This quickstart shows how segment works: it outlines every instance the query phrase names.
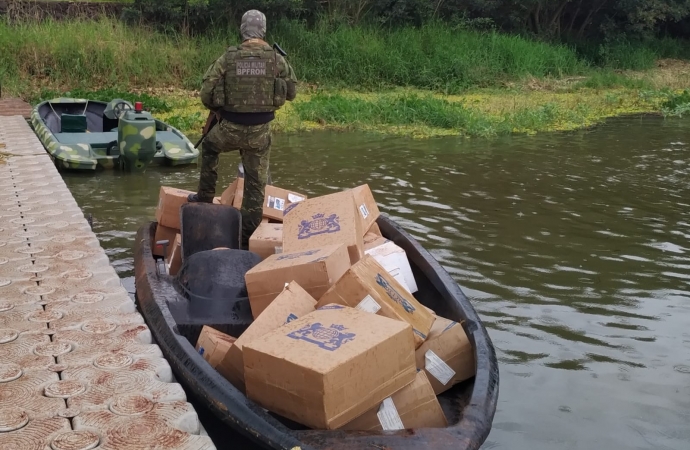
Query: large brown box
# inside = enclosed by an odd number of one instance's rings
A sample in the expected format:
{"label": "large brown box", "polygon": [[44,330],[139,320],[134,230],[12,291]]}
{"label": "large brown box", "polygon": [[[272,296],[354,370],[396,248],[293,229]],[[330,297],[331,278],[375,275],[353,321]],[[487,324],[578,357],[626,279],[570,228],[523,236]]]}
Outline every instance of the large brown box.
{"label": "large brown box", "polygon": [[216,368],[231,347],[235,341],[235,338],[208,326],[203,326],[202,330],[196,344],[195,348],[212,367]]}
{"label": "large brown box", "polygon": [[[263,217],[282,222],[284,210],[292,204],[305,200],[308,197],[304,194],[282,188],[272,185],[266,185],[263,208]],[[221,194],[221,203],[235,207],[237,209],[241,209],[243,199],[244,187],[244,178],[238,178]]]}
{"label": "large brown box", "polygon": [[351,264],[357,262],[363,255],[363,237],[362,222],[355,203],[355,198],[352,190],[350,190],[306,200],[293,205],[285,211],[283,219],[284,226],[283,233],[283,252],[294,252],[336,244],[343,244],[347,246]]}
{"label": "large brown box", "polygon": [[176,235],[181,231],[176,229],[171,228],[158,224],[156,228],[156,232],[154,238],[153,248],[152,253],[157,256],[168,256],[163,254],[164,249],[163,245],[159,246],[155,243],[162,240],[169,240],[167,251],[169,254],[172,250],[172,248]]}
{"label": "large brown box", "polygon": [[425,371],[434,390],[437,395],[449,389],[454,385],[473,377],[476,372],[475,358],[473,349],[461,324],[441,317],[437,317],[425,342],[416,351],[417,368]]}
{"label": "large brown box", "polygon": [[336,429],[364,413],[414,380],[416,374],[413,335],[409,324],[338,305],[328,305],[327,307],[308,314],[244,345],[243,352],[247,396],[265,408],[314,429]]}
{"label": "large brown box", "polygon": [[[380,215],[380,212],[378,206],[368,185],[364,184],[353,188],[352,190],[362,226],[361,227],[363,234],[375,225],[376,221]],[[371,230],[380,232],[377,226]]]}
{"label": "large brown box", "polygon": [[316,300],[295,282],[291,282],[262,313],[242,334],[226,354],[220,363],[217,371],[243,392],[244,390],[244,379],[243,346],[253,339],[260,337],[277,328],[315,310]]}
{"label": "large brown box", "polygon": [[391,431],[399,429],[442,428],[448,425],[447,420],[431,385],[424,371],[419,371],[414,381],[395,393],[383,402],[342,427],[343,430],[372,431]]}
{"label": "large brown box", "polygon": [[237,178],[223,191],[220,197],[220,204],[229,206],[233,206],[234,198],[236,194],[238,182],[239,178]]}
{"label": "large brown box", "polygon": [[176,234],[176,235],[174,240],[168,248],[168,259],[166,260],[168,271],[168,273],[172,276],[176,275],[182,265],[181,237],[180,233]]}
{"label": "large brown box", "polygon": [[257,318],[261,313],[283,290],[285,284],[295,281],[313,297],[318,299],[336,282],[349,267],[349,259],[345,245],[331,245],[325,247],[290,253],[283,253],[271,255],[248,271],[245,275],[245,280],[253,316]]}
{"label": "large brown box", "polygon": [[424,307],[370,255],[366,255],[359,262],[350,267],[347,271],[319,300],[317,308],[330,303],[335,303],[348,306],[395,319],[405,321],[411,324],[414,332],[416,347],[420,346],[428,336],[435,317]]}
{"label": "large brown box", "polygon": [[159,225],[179,230],[181,229],[180,218],[180,207],[187,202],[188,195],[194,192],[165,186],[161,186],[159,196],[159,202],[156,211],[156,220]]}
{"label": "large brown box", "polygon": [[274,223],[262,222],[257,228],[251,236],[249,240],[249,251],[253,252],[259,255],[263,260],[276,253],[276,247],[282,247],[283,223]]}

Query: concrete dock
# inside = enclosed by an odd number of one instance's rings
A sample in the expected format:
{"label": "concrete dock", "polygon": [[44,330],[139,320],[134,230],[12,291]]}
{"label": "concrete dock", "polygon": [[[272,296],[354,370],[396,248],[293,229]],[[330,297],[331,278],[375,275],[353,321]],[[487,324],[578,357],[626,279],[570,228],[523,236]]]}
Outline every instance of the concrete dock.
{"label": "concrete dock", "polygon": [[216,448],[203,429],[181,386],[175,382],[170,368],[127,292],[83,214],[48,155],[22,115],[0,117],[0,449],[25,450],[78,450],[177,449],[208,450]]}

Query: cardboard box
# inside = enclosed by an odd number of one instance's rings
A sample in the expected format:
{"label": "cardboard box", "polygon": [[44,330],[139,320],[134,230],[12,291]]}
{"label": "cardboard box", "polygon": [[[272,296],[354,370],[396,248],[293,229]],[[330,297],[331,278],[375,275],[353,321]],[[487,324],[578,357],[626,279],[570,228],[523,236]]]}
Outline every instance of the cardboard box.
{"label": "cardboard box", "polygon": [[235,341],[235,338],[212,328],[208,326],[204,326],[197,341],[195,348],[212,367],[216,368],[231,347]]}
{"label": "cardboard box", "polygon": [[366,431],[392,431],[402,429],[431,428],[443,428],[448,426],[448,422],[431,385],[424,371],[419,371],[414,381],[386,399],[381,403],[341,428],[345,430]]}
{"label": "cardboard box", "polygon": [[177,274],[182,265],[181,244],[181,234],[176,234],[175,238],[171,245],[169,246],[168,251],[168,258],[166,261],[169,274],[173,276]]}
{"label": "cardboard box", "polygon": [[413,335],[409,324],[337,305],[328,305],[328,307],[308,314],[244,345],[243,351],[247,396],[265,408],[294,421],[315,429],[336,429],[356,418],[414,380],[416,373],[414,362]]}
{"label": "cardboard box", "polygon": [[[283,218],[283,213],[286,208],[292,204],[305,200],[308,197],[304,194],[271,185],[266,185],[263,209],[263,217],[264,217],[282,222]],[[235,185],[235,191],[232,202],[232,206],[238,209],[241,209],[243,199],[244,183],[244,178],[237,178],[231,186]]]}
{"label": "cardboard box", "polygon": [[415,293],[418,289],[416,283],[409,261],[404,250],[391,241],[387,240],[381,241],[382,237],[369,244],[379,244],[365,250],[365,254],[373,256],[379,264],[400,283],[411,293]]}
{"label": "cardboard box", "polygon": [[236,179],[222,192],[220,199],[220,203],[229,206],[233,206],[233,203],[237,189],[238,179]]}
{"label": "cardboard box", "polygon": [[283,290],[285,284],[295,281],[312,296],[318,299],[346,272],[350,265],[347,251],[344,245],[331,245],[322,248],[290,253],[283,253],[271,255],[248,271],[245,275],[245,280],[253,316],[257,318],[261,313]]}
{"label": "cardboard box", "polygon": [[181,229],[180,220],[180,207],[187,202],[188,195],[194,192],[189,191],[165,186],[161,186],[159,196],[159,201],[156,212],[156,220],[160,226],[161,225],[178,230]]}
{"label": "cardboard box", "polygon": [[387,242],[391,242],[389,240],[383,237],[373,233],[366,233],[363,238],[363,248],[366,254],[366,251],[376,247],[382,245]]}
{"label": "cardboard box", "polygon": [[408,322],[413,328],[416,346],[419,347],[427,337],[435,318],[409,293],[370,255],[366,255],[363,259],[351,267],[319,300],[316,308],[332,303],[344,305],[391,318]]}
{"label": "cardboard box", "polygon": [[[415,352],[417,368],[426,372],[434,391],[437,395],[449,389],[454,385],[473,377],[476,372],[476,367],[473,349],[461,324],[441,317],[437,317],[426,341]],[[427,355],[428,351],[432,353]]]}
{"label": "cardboard box", "polygon": [[382,236],[382,234],[378,224],[375,222],[369,227],[370,228],[366,230],[365,235],[368,234],[374,234],[380,236]]}
{"label": "cardboard box", "polygon": [[283,325],[299,318],[315,310],[316,300],[312,297],[296,282],[291,282],[247,329],[242,334],[226,354],[218,368],[218,372],[244,393],[244,366],[242,349],[245,344]]}
{"label": "cardboard box", "polygon": [[359,213],[356,207],[352,190],[346,191],[306,200],[286,209],[283,219],[284,223],[283,238],[283,251],[287,253],[306,250],[336,244],[343,244],[347,246],[351,264],[357,262],[363,255],[363,233]]}
{"label": "cardboard box", "polygon": [[362,235],[374,224],[380,215],[379,208],[368,185],[364,184],[350,190],[354,193],[354,199],[358,210],[361,223]]}
{"label": "cardboard box", "polygon": [[152,251],[153,254],[159,256],[167,256],[167,255],[163,255],[164,247],[156,245],[156,242],[163,240],[168,240],[169,242],[167,249],[168,254],[172,251],[174,241],[176,236],[179,232],[179,230],[163,226],[158,224],[156,228],[156,233],[155,233]]}
{"label": "cardboard box", "polygon": [[251,236],[249,240],[249,251],[256,253],[261,256],[262,260],[276,253],[276,247],[282,247],[283,225],[282,223],[274,224],[262,221],[262,222]]}

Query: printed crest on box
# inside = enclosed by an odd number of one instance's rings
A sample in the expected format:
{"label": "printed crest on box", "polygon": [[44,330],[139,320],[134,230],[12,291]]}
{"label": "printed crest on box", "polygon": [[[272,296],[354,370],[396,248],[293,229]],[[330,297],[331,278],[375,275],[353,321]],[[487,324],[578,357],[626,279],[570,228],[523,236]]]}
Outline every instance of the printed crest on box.
{"label": "printed crest on box", "polygon": [[338,232],[341,228],[339,222],[339,218],[335,213],[325,218],[325,214],[320,213],[312,216],[312,221],[302,220],[299,226],[298,239],[306,239],[321,234]]}
{"label": "printed crest on box", "polygon": [[297,319],[298,318],[294,313],[290,313],[292,314],[289,314],[284,324],[290,323],[292,321]]}
{"label": "printed crest on box", "polygon": [[407,313],[412,313],[417,309],[411,304],[392,287],[379,273],[376,277],[376,282],[383,288],[391,299],[403,307]]}
{"label": "printed crest on box", "polygon": [[333,324],[328,328],[317,322],[287,334],[287,337],[298,340],[303,340],[314,344],[323,349],[330,351],[335,351],[347,342],[353,341],[356,335],[355,333],[343,333],[346,328],[342,325]]}

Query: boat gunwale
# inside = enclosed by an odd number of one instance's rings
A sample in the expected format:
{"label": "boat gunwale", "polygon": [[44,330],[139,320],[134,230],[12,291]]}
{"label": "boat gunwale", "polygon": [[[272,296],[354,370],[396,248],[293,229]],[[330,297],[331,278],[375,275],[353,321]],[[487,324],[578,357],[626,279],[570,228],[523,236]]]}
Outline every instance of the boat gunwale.
{"label": "boat gunwale", "polygon": [[[423,261],[426,267],[417,266],[444,298],[455,300],[447,303],[454,313],[464,318],[462,324],[475,351],[476,371],[469,401],[457,423],[445,428],[430,428],[384,432],[327,430],[293,430],[286,427],[245,396],[202,358],[187,339],[176,332],[176,324],[167,306],[167,300],[175,300],[178,294],[170,282],[158,278],[150,246],[157,222],[149,222],[138,229],[135,247],[135,260],[136,294],[143,315],[157,340],[163,337],[163,342],[174,357],[170,364],[195,394],[203,397],[214,414],[232,428],[273,448],[289,449],[298,446],[305,450],[311,448],[360,448],[364,445],[381,445],[390,449],[417,448],[421,445],[437,448],[451,447],[458,449],[476,450],[482,445],[490,431],[498,399],[499,374],[495,351],[485,328],[471,304],[458,285],[429,252],[396,223],[382,214],[378,222],[383,233],[406,251],[411,259]],[[231,415],[227,405],[228,400],[232,402],[235,415]],[[176,340],[177,350],[170,346],[170,339]]]}

